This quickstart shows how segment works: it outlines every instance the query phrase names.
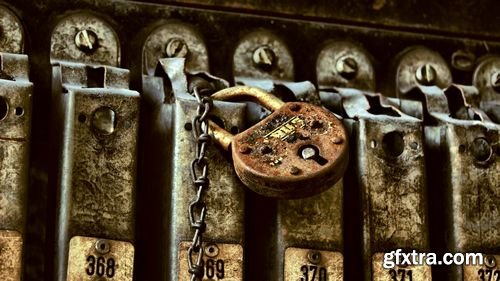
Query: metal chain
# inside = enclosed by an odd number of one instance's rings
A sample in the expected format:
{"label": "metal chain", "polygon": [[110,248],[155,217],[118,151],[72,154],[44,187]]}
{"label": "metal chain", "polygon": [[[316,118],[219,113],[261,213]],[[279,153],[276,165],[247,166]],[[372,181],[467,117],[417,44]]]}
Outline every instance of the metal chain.
{"label": "metal chain", "polygon": [[192,122],[193,135],[197,142],[196,147],[196,157],[191,163],[191,174],[194,187],[196,192],[196,196],[194,200],[190,202],[189,209],[189,216],[191,227],[194,231],[192,242],[188,250],[188,265],[191,276],[191,281],[201,281],[204,273],[203,266],[203,260],[204,250],[202,244],[202,238],[206,228],[205,220],[207,208],[203,200],[204,191],[209,187],[209,180],[207,176],[208,172],[208,163],[205,155],[207,147],[210,145],[212,139],[208,130],[208,114],[212,107],[212,100],[207,97],[201,97],[198,91],[197,86],[193,90],[194,95],[198,103],[197,112]]}

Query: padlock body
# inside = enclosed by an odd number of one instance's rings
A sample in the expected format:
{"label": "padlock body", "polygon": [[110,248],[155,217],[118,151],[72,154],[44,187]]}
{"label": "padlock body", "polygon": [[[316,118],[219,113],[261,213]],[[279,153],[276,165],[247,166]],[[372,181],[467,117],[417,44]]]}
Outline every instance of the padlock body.
{"label": "padlock body", "polygon": [[345,171],[348,161],[348,144],[346,132],[341,122],[328,110],[311,104],[299,102],[290,102],[249,129],[235,136],[232,142],[232,154],[236,173],[243,183],[255,192],[268,197],[289,198],[303,198],[322,192],[330,187],[341,178]]}

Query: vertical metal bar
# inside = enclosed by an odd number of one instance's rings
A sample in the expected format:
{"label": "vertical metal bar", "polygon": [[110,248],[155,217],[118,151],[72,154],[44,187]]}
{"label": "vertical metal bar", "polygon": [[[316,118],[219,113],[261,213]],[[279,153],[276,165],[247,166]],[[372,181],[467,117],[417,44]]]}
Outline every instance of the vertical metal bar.
{"label": "vertical metal bar", "polygon": [[23,264],[23,249],[26,219],[26,197],[28,182],[29,154],[31,123],[31,109],[33,86],[28,77],[28,57],[23,55],[0,53],[0,71],[2,75],[0,82],[0,219],[0,275],[0,279],[10,281],[17,281],[21,280]]}
{"label": "vertical metal bar", "polygon": [[362,211],[362,228],[362,252],[363,266],[366,270],[363,280],[387,280],[392,277],[399,279],[410,273],[415,280],[431,280],[431,266],[397,266],[387,269],[383,267],[384,253],[401,248],[403,252],[414,250],[423,252],[429,250],[429,237],[423,144],[423,130],[421,121],[403,113],[382,96],[349,89],[336,89],[341,96],[343,108],[351,122],[351,137],[355,158],[350,160],[355,172],[355,185],[349,188],[357,188],[360,192],[358,203]]}
{"label": "vertical metal bar", "polygon": [[277,210],[277,232],[275,262],[275,266],[278,272],[278,280],[292,281],[301,278],[305,280],[313,280],[314,276],[318,276],[316,280],[344,280],[343,251],[343,182],[339,181],[335,186],[320,194],[309,198],[294,200],[279,200]]}
{"label": "vertical metal bar", "polygon": [[[433,172],[430,176],[436,180],[433,186],[444,189],[444,199],[446,235],[446,251],[454,253],[459,252],[466,253],[482,253],[484,258],[484,265],[468,265],[452,266],[448,272],[448,280],[481,280],[481,278],[496,278],[495,274],[500,274],[499,258],[500,248],[500,220],[498,216],[500,209],[498,202],[500,191],[498,180],[500,176],[499,162],[497,158],[500,126],[485,119],[486,115],[477,109],[467,105],[463,87],[453,85],[444,91],[436,88],[422,87],[418,89],[426,102],[427,117],[425,134],[427,145],[432,149],[440,167]],[[450,108],[465,108],[470,112],[476,112],[470,117],[458,118],[457,113]],[[452,103],[460,106],[450,107]]]}
{"label": "vertical metal bar", "polygon": [[62,125],[60,129],[62,137],[58,183],[58,205],[56,251],[56,280],[101,280],[105,278],[120,280],[132,280],[134,251],[135,206],[138,126],[139,122],[139,93],[128,90],[128,71],[111,67],[88,67],[82,64],[60,63],[53,65],[54,95],[59,97]]}

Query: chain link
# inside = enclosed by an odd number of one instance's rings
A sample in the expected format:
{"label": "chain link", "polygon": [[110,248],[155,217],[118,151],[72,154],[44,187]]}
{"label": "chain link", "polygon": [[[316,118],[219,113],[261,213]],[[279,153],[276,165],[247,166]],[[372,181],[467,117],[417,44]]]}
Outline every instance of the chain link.
{"label": "chain link", "polygon": [[212,107],[212,102],[210,98],[206,97],[201,97],[196,86],[193,90],[194,95],[198,103],[197,112],[192,122],[193,131],[193,135],[197,142],[196,147],[196,157],[191,163],[191,174],[196,196],[194,200],[190,202],[188,213],[189,213],[190,225],[194,232],[191,245],[188,250],[188,265],[191,276],[191,281],[201,281],[204,273],[203,266],[203,260],[204,250],[202,244],[203,240],[202,238],[206,228],[205,220],[207,208],[203,200],[204,191],[209,187],[208,170],[208,163],[205,154],[207,149],[210,144],[212,139],[209,134],[208,119],[208,114]]}

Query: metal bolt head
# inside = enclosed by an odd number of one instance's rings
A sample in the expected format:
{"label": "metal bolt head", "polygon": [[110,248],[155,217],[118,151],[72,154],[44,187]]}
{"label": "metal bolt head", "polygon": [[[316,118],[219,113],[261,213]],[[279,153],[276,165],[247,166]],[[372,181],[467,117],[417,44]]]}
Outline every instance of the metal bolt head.
{"label": "metal bolt head", "polygon": [[265,71],[270,71],[274,65],[275,64],[276,56],[274,52],[270,47],[266,46],[259,46],[253,53],[252,58],[254,65],[255,65]]}
{"label": "metal bolt head", "polygon": [[296,166],[292,166],[290,169],[290,174],[294,175],[298,175],[299,174],[301,170],[297,167]]}
{"label": "metal bolt head", "polygon": [[343,139],[340,137],[337,137],[333,138],[332,142],[335,144],[341,144],[343,143]]}
{"label": "metal bolt head", "polygon": [[109,253],[111,246],[108,240],[101,239],[96,242],[95,247],[96,251],[101,254],[105,254]]}
{"label": "metal bolt head", "polygon": [[315,264],[319,264],[321,261],[321,252],[312,250],[307,253],[307,258],[310,263]]}
{"label": "metal bolt head", "polygon": [[102,135],[111,135],[115,131],[116,123],[116,114],[111,108],[107,107],[100,107],[93,113],[92,118],[91,124],[93,129],[98,133]]}
{"label": "metal bolt head", "polygon": [[93,31],[91,30],[85,29],[80,31],[79,31],[74,38],[75,44],[79,50],[86,53],[90,53],[94,52],[97,48],[99,43],[97,34]]}
{"label": "metal bolt head", "polygon": [[182,58],[186,57],[189,51],[188,47],[184,40],[183,40],[179,38],[171,38],[167,43],[165,49],[165,53],[168,58]]}
{"label": "metal bolt head", "polygon": [[435,84],[435,82],[437,74],[435,68],[431,65],[427,63],[423,65],[422,65],[416,70],[415,77],[418,83],[425,86],[430,86]]}
{"label": "metal bolt head", "polygon": [[341,57],[336,61],[335,68],[336,72],[342,76],[344,78],[349,80],[354,78],[356,75],[358,71],[358,64],[355,58],[351,56],[343,56],[345,57]]}
{"label": "metal bolt head", "polygon": [[500,93],[500,71],[496,72],[494,72],[491,76],[491,84],[493,89],[498,93]]}
{"label": "metal bolt head", "polygon": [[493,152],[492,148],[488,142],[485,138],[479,137],[481,138],[476,138],[473,142],[471,148],[472,153],[477,161],[483,162],[489,160]]}

